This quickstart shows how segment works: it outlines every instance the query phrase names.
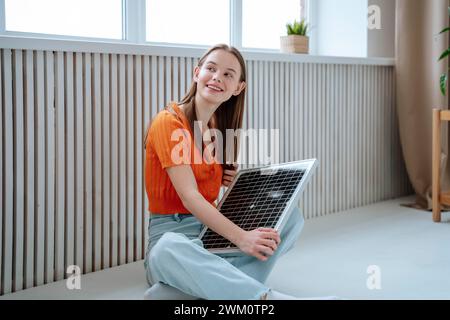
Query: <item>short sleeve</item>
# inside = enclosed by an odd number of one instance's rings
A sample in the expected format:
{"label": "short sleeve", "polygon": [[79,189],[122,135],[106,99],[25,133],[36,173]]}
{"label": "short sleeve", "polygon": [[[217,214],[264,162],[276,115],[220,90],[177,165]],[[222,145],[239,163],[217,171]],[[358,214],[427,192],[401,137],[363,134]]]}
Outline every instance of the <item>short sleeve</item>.
{"label": "short sleeve", "polygon": [[153,149],[160,161],[162,168],[166,168],[190,163],[191,157],[191,136],[189,130],[184,126],[182,121],[176,116],[167,111],[163,111],[156,116],[151,125],[149,132],[148,142]]}

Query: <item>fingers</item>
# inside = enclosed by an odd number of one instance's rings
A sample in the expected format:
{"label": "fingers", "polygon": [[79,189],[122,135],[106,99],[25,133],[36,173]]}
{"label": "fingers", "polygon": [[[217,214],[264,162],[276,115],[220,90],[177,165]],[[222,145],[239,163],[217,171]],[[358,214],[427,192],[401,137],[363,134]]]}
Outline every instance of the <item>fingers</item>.
{"label": "fingers", "polygon": [[273,255],[273,250],[270,249],[270,248],[263,245],[259,245],[255,247],[255,250],[250,254],[253,256],[262,261],[266,261],[270,258],[269,257]]}
{"label": "fingers", "polygon": [[237,171],[233,170],[224,170],[224,175],[226,175],[235,176],[237,173]]}
{"label": "fingers", "polygon": [[[232,175],[228,175],[224,174],[223,176],[222,183],[225,186],[229,186],[234,179],[235,175],[236,174]],[[225,172],[230,172],[229,170],[225,170]],[[235,171],[230,171],[233,172]]]}
{"label": "fingers", "polygon": [[274,252],[278,247],[278,246],[276,242],[276,241],[268,239],[262,239],[260,243],[267,247],[271,248]]}
{"label": "fingers", "polygon": [[268,259],[268,257],[258,252],[255,252],[253,255],[253,256],[262,261],[267,261]]}
{"label": "fingers", "polygon": [[267,246],[263,245],[258,245],[256,248],[258,252],[259,253],[265,257],[268,258],[274,254],[274,250]]}
{"label": "fingers", "polygon": [[279,245],[281,241],[281,239],[278,233],[275,229],[267,228],[258,228],[260,229],[256,229],[261,232],[264,239],[268,239],[273,240],[275,241],[277,245]]}
{"label": "fingers", "polygon": [[223,180],[226,180],[230,182],[235,178],[233,177],[224,175],[223,178]]}

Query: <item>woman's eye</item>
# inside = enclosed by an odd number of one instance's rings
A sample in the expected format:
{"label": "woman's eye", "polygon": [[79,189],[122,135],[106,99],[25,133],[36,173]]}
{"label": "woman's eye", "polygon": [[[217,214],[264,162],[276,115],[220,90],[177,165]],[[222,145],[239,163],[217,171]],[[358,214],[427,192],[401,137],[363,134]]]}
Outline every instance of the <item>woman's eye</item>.
{"label": "woman's eye", "polygon": [[213,67],[207,67],[207,70],[212,71],[214,72],[215,70],[215,68]]}
{"label": "woman's eye", "polygon": [[233,77],[233,75],[229,73],[226,73],[225,76],[231,78]]}

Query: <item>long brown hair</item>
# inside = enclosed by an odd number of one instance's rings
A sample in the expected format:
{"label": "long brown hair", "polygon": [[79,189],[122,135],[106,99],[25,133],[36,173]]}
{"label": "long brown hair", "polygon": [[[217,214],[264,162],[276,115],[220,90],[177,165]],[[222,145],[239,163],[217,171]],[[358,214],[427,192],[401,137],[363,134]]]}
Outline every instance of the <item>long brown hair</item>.
{"label": "long brown hair", "polygon": [[[244,111],[246,88],[245,86],[238,96],[231,96],[230,99],[222,103],[215,111],[210,122],[215,122],[215,128],[222,132],[223,142],[223,167],[225,168],[228,161],[237,162],[239,146],[239,135],[236,136],[233,147],[234,151],[233,155],[234,155],[233,159],[229,159],[226,152],[227,148],[226,142],[226,130],[229,129],[237,130],[242,128],[242,124]],[[194,132],[194,125],[197,120],[197,117],[195,109],[195,96],[197,92],[197,83],[193,82],[187,94],[179,103],[179,105],[185,105],[184,108],[185,116],[189,121],[192,132]],[[200,68],[204,63],[209,55],[216,50],[223,50],[234,55],[240,63],[241,71],[240,82],[246,82],[246,69],[245,62],[240,52],[234,47],[223,44],[218,44],[209,49],[200,59],[197,66]]]}

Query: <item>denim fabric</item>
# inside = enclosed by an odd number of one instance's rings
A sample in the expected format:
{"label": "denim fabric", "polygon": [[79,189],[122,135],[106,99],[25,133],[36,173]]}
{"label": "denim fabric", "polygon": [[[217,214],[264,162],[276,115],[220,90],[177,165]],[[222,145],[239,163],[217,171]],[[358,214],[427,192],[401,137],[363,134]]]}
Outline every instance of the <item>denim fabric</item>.
{"label": "denim fabric", "polygon": [[147,280],[150,285],[160,282],[173,287],[187,294],[204,299],[233,299],[237,300],[258,299],[269,290],[265,283],[278,258],[291,249],[297,241],[304,224],[304,220],[299,208],[295,207],[280,235],[281,242],[274,254],[267,261],[261,261],[254,257],[246,255],[232,256],[222,256],[211,253],[203,247],[203,243],[198,237],[204,225],[193,215],[177,214],[171,215],[151,214],[148,231],[149,237],[144,264],[146,269]]}

